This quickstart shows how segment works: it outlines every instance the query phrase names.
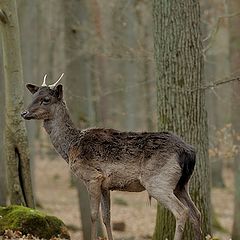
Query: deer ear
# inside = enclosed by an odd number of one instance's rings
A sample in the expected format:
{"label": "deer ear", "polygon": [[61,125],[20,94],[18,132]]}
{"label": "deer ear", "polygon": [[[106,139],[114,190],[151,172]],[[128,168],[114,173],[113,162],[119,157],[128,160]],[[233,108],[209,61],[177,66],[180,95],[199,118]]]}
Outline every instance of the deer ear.
{"label": "deer ear", "polygon": [[27,84],[26,86],[29,91],[33,94],[37,92],[39,88],[38,86],[31,84]]}
{"label": "deer ear", "polygon": [[58,100],[61,100],[63,97],[63,87],[60,83],[60,85],[57,85],[55,89]]}

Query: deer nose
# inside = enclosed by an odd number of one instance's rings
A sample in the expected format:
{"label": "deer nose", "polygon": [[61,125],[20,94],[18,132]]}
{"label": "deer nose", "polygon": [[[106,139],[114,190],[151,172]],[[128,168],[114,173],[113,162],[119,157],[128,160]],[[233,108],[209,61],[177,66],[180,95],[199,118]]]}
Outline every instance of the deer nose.
{"label": "deer nose", "polygon": [[29,115],[29,111],[25,110],[26,111],[21,112],[21,116],[24,118],[28,113]]}

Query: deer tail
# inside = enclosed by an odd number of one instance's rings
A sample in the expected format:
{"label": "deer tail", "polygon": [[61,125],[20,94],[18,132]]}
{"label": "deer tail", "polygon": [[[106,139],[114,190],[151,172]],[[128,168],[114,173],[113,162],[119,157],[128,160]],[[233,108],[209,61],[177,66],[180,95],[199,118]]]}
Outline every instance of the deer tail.
{"label": "deer tail", "polygon": [[184,149],[179,155],[179,163],[182,169],[182,174],[178,182],[176,187],[179,189],[183,189],[184,187],[188,182],[193,172],[195,166],[196,160],[196,152],[192,147],[190,148]]}

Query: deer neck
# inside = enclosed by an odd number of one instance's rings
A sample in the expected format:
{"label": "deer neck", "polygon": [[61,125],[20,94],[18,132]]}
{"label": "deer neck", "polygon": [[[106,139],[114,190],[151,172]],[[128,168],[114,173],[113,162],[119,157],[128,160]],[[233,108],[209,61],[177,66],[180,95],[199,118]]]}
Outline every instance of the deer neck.
{"label": "deer neck", "polygon": [[55,148],[58,153],[68,162],[68,154],[70,146],[74,143],[80,130],[76,129],[71,119],[66,106],[64,102],[60,106],[56,111],[53,119],[45,120],[44,121],[44,127],[47,133],[49,134],[51,141]]}

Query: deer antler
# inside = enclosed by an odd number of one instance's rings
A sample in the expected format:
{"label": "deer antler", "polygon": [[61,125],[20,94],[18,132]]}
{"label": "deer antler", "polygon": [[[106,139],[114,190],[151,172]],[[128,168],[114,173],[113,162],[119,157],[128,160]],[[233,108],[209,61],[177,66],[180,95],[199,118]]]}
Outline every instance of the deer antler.
{"label": "deer antler", "polygon": [[41,86],[47,86],[46,82],[47,74],[45,74],[44,77],[43,82]]}
{"label": "deer antler", "polygon": [[64,73],[62,73],[58,80],[53,84],[48,86],[50,87],[48,88],[53,89],[55,88],[55,87],[62,78],[64,75]]}

